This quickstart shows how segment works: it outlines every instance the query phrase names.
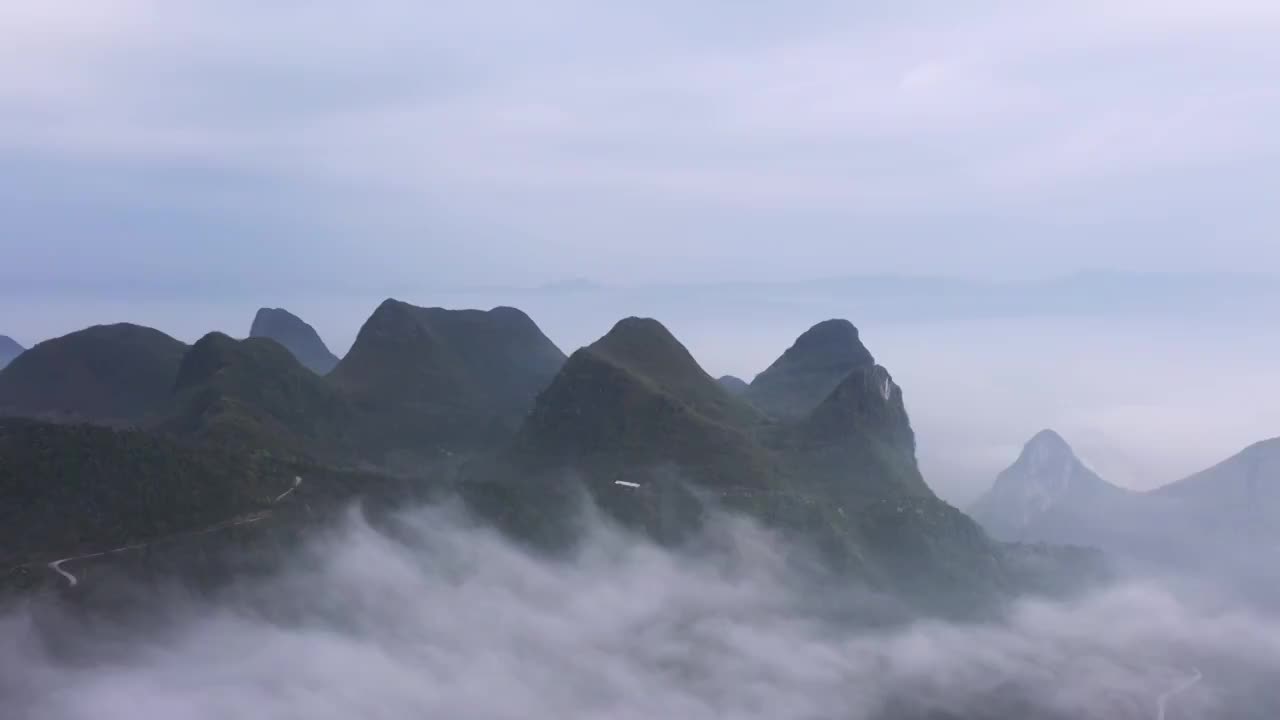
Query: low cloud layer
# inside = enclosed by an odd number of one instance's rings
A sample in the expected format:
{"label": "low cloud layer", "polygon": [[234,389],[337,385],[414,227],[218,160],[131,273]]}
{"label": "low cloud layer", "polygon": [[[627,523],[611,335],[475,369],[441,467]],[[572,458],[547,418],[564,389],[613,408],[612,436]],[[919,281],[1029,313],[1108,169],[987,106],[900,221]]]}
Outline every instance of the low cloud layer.
{"label": "low cloud layer", "polygon": [[166,593],[143,627],[87,618],[45,603],[9,609],[0,621],[0,693],[5,699],[5,716],[22,720],[200,720],[231,717],[332,719],[430,717],[505,718],[956,718],[960,717],[1155,718],[1163,694],[1170,718],[1273,717],[1280,708],[1265,681],[1280,672],[1280,621],[1226,606],[1195,603],[1155,586],[1128,583],[1073,602],[1025,601],[1000,622],[961,624],[930,621],[874,626],[857,621],[869,597],[815,597],[767,533],[740,521],[724,519],[698,553],[676,554],[602,526],[593,531],[585,550],[570,561],[535,557],[439,508],[408,512],[390,533],[372,528],[354,512],[342,526],[311,542],[276,576],[241,583],[212,600],[197,601]]}

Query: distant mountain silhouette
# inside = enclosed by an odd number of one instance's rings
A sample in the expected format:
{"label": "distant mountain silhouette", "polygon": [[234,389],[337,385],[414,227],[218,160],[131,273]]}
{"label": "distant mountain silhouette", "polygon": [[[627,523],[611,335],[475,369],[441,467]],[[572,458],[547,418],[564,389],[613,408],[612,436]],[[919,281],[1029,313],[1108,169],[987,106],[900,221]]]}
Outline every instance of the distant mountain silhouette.
{"label": "distant mountain silhouette", "polygon": [[1176,505],[1186,514],[1194,510],[1194,518],[1187,520],[1191,532],[1210,537],[1232,536],[1249,545],[1261,545],[1280,552],[1280,438],[1273,438],[1252,445],[1224,461],[1179,481],[1163,486],[1149,493],[1154,499]]}
{"label": "distant mountain silhouette", "polygon": [[992,488],[972,506],[973,517],[998,538],[1033,542],[1049,540],[1080,542],[1086,539],[1094,541],[1108,529],[1092,527],[1097,516],[1123,511],[1122,506],[1133,502],[1136,494],[1105,481],[1083,463],[1064,439],[1051,429],[1036,434],[1026,445],[1013,465],[999,474]]}
{"label": "distant mountain silhouette", "polygon": [[25,350],[21,345],[8,336],[0,335],[0,369],[2,369]]}
{"label": "distant mountain silhouette", "polygon": [[274,340],[259,338],[236,340],[216,331],[201,338],[185,355],[177,375],[171,409],[160,428],[184,436],[195,436],[222,444],[254,450],[266,449],[306,456],[337,458],[351,456],[350,437],[356,431],[354,414],[341,394],[305,367],[288,350]]}
{"label": "distant mountain silhouette", "polygon": [[251,327],[250,338],[266,338],[274,340],[290,351],[303,365],[319,375],[324,375],[331,371],[338,363],[338,358],[329,350],[313,327],[286,310],[278,308],[260,308],[257,313]]}
{"label": "distant mountain silhouette", "polygon": [[527,315],[514,308],[500,307],[489,311],[424,308],[393,300],[384,301],[362,327],[352,348],[326,379],[364,414],[378,417],[385,431],[381,439],[391,446],[433,445],[453,449],[483,446],[510,435],[532,406],[536,396],[550,382],[566,358]]}
{"label": "distant mountain silhouette", "polygon": [[163,409],[169,398],[186,345],[152,328],[123,323],[96,326],[37,344],[0,371],[0,414],[110,424],[136,424],[147,420]]}
{"label": "distant mountain silhouette", "polygon": [[974,516],[996,537],[1031,542],[1068,543],[1098,547],[1125,559],[1219,574],[1222,579],[1265,588],[1280,601],[1280,585],[1275,585],[1272,554],[1280,549],[1280,438],[1257,443],[1217,465],[1179,481],[1145,492],[1134,492],[1107,483],[1080,462],[1061,438],[1048,430],[1034,437],[1014,464],[999,475],[992,489],[973,506]]}
{"label": "distant mountain silhouette", "polygon": [[727,391],[732,395],[740,397],[746,396],[749,391],[749,384],[745,381],[735,376],[729,375],[724,375],[717,379],[717,382]]}
{"label": "distant mountain silhouette", "polygon": [[756,406],[771,414],[784,419],[797,419],[806,415],[819,405],[855,369],[873,366],[876,361],[860,340],[858,330],[848,320],[834,319],[817,324],[804,333],[769,367],[752,381],[748,396]]}

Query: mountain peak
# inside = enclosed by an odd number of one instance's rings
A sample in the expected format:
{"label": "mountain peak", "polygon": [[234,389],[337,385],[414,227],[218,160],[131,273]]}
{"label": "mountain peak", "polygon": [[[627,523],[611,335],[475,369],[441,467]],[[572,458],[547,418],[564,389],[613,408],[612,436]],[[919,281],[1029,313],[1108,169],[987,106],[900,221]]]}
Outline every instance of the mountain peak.
{"label": "mountain peak", "polygon": [[1044,429],[1032,437],[1024,446],[1014,466],[1024,466],[1035,472],[1077,464],[1083,465],[1068,442],[1058,433],[1051,429]]}
{"label": "mountain peak", "polygon": [[848,319],[830,319],[816,324],[799,336],[791,347],[784,353],[783,358],[790,356],[792,361],[844,362],[859,366],[874,365],[874,358],[862,343],[857,329]]}
{"label": "mountain peak", "polygon": [[314,328],[297,316],[282,308],[260,308],[256,314],[250,332],[251,338],[267,338],[275,341],[290,351],[299,362],[317,374],[325,375],[337,365],[338,359],[327,347]]}
{"label": "mountain peak", "polygon": [[818,323],[807,330],[768,368],[757,376],[751,384],[751,399],[760,407],[773,415],[788,419],[797,419],[813,411],[853,370],[869,368],[875,365],[874,357],[861,342],[857,328],[848,320],[834,319]]}
{"label": "mountain peak", "polygon": [[733,396],[719,383],[703,370],[689,351],[661,322],[651,318],[628,317],[620,321],[604,336],[586,348],[587,352],[623,370],[689,405],[708,417],[729,424],[738,424],[754,421],[757,414],[746,403]]}
{"label": "mountain peak", "polygon": [[25,350],[21,345],[8,336],[0,335],[0,369],[2,369]]}
{"label": "mountain peak", "polygon": [[981,497],[973,508],[974,517],[995,535],[1004,539],[1020,539],[1033,538],[1063,518],[1081,513],[1100,512],[1126,497],[1129,492],[1104,480],[1078,458],[1066,440],[1055,431],[1047,429],[1039,432],[1026,443],[1015,462],[999,474],[990,490]]}

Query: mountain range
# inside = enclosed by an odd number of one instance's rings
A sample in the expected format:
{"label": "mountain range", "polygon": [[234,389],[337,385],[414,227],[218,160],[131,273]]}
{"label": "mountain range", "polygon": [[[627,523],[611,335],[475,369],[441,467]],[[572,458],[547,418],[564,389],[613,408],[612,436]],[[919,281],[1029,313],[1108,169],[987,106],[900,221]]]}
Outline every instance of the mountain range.
{"label": "mountain range", "polygon": [[[603,337],[567,357],[518,309],[448,310],[386,300],[366,320],[349,352],[326,372],[328,353],[310,325],[283,310],[260,310],[248,340],[213,331],[189,346],[154,330],[131,325],[98,326],[39,344],[0,372],[0,411],[15,417],[0,428],[7,460],[0,489],[7,508],[35,507],[31,514],[9,513],[10,563],[125,542],[139,543],[249,517],[268,523],[283,512],[270,496],[287,497],[296,472],[311,513],[375,489],[452,486],[476,513],[522,539],[544,546],[575,541],[586,498],[603,514],[667,543],[695,537],[715,508],[742,513],[795,540],[796,551],[820,560],[823,567],[931,610],[977,609],[1019,590],[1062,585],[1046,577],[1095,576],[1100,563],[1091,551],[994,541],[969,517],[936,497],[920,473],[902,391],[847,320],[825,320],[806,331],[751,383],[712,378],[668,328],[652,318],[623,318]],[[1047,437],[1044,453],[1060,451]]]}

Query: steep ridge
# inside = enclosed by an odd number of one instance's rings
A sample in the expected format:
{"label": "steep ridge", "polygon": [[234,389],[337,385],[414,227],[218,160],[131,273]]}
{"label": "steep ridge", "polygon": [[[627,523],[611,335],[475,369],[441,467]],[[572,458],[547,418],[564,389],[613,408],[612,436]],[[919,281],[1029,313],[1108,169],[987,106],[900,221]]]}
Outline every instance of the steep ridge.
{"label": "steep ridge", "polygon": [[312,326],[286,310],[279,308],[262,308],[257,311],[250,330],[250,338],[267,338],[277,342],[291,352],[300,363],[317,374],[324,375],[331,371],[338,363],[338,359],[328,348]]}
{"label": "steep ridge", "polygon": [[369,432],[366,440],[387,452],[408,448],[454,451],[488,447],[508,439],[541,392],[564,363],[565,357],[526,314],[514,308],[499,307],[489,311],[424,308],[389,299],[381,304],[360,330],[354,346],[325,379],[348,398]]}
{"label": "steep ridge", "polygon": [[0,335],[0,371],[14,359],[26,350],[21,345],[8,336]]}
{"label": "steep ridge", "polygon": [[263,337],[237,341],[216,331],[199,339],[184,356],[174,387],[174,399],[161,428],[170,433],[257,451],[265,450],[313,457],[344,458],[354,454],[349,442],[355,418],[345,399],[301,363],[281,344]]}
{"label": "steep ridge", "polygon": [[34,417],[60,421],[78,421],[117,425],[144,423],[163,409],[169,398],[186,345],[157,330],[130,324],[122,324],[96,326],[40,343],[18,357],[0,372],[0,415]]}
{"label": "steep ridge", "polygon": [[915,439],[904,404],[902,392],[884,367],[874,365],[854,368],[812,413],[798,424],[791,454],[800,469],[798,474],[827,494],[850,506],[886,499],[909,497],[935,499],[934,495],[923,479],[915,459]]}
{"label": "steep ridge", "polygon": [[1137,495],[1105,481],[1081,461],[1067,442],[1057,432],[1044,429],[1027,442],[1016,461],[999,474],[993,485],[972,507],[972,514],[989,532],[1002,539],[1028,541],[1080,542],[1097,539],[1097,534],[1107,529],[1095,526],[1095,519],[1108,514],[1124,512]]}
{"label": "steep ridge", "polygon": [[826,399],[853,370],[874,366],[874,358],[862,343],[857,328],[847,320],[834,319],[818,323],[805,332],[768,368],[757,376],[750,385],[748,397],[755,405],[768,413],[784,419],[800,419]]}

